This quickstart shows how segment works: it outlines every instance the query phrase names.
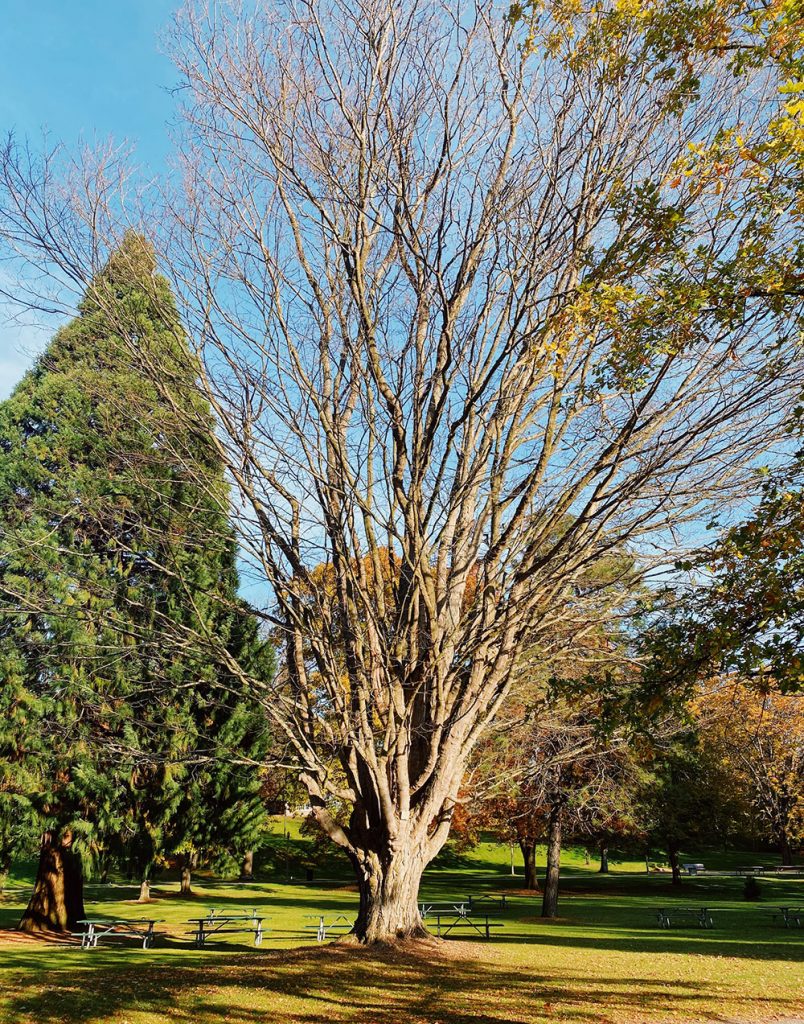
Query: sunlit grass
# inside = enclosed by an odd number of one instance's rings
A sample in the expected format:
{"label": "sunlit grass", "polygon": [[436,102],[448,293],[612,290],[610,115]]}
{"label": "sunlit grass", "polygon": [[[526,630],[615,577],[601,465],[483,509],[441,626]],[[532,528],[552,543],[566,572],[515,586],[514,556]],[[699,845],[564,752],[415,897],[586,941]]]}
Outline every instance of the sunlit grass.
{"label": "sunlit grass", "polygon": [[[773,906],[785,903],[804,904],[804,879],[763,879],[763,900],[755,905],[742,900],[742,879],[723,877],[687,879],[680,894],[672,892],[667,876],[647,876],[637,861],[617,864],[610,876],[599,876],[580,851],[568,855],[558,921],[541,921],[538,898],[513,894],[506,910],[493,915],[506,925],[494,942],[453,940],[409,949],[363,949],[340,945],[318,946],[313,928],[316,913],[353,915],[358,898],[335,862],[320,870],[331,881],[302,884],[290,855],[273,880],[243,885],[198,878],[193,898],[180,898],[173,878],[158,884],[156,903],[135,904],[136,886],[88,886],[89,914],[161,918],[163,934],[154,950],[143,951],[131,942],[85,952],[63,944],[21,941],[11,933],[0,937],[0,1020],[20,1024],[75,1021],[153,1024],[164,1021],[247,1024],[265,1019],[278,1022],[378,1024],[563,1021],[579,1024],[769,1019],[803,1014],[801,970],[804,931],[784,929],[770,920]],[[433,869],[426,875],[423,895],[439,898],[496,890],[517,893],[522,878],[511,878],[508,848],[483,844],[460,863]],[[187,921],[212,907],[234,911],[255,908],[268,919],[264,947],[255,952],[248,935],[229,935],[201,953],[191,946]],[[655,927],[654,909],[670,901],[711,906],[716,926],[710,931],[688,928],[663,931]],[[20,873],[0,906],[0,926],[14,926],[27,893]],[[737,862],[754,862],[757,855],[737,855]]]}

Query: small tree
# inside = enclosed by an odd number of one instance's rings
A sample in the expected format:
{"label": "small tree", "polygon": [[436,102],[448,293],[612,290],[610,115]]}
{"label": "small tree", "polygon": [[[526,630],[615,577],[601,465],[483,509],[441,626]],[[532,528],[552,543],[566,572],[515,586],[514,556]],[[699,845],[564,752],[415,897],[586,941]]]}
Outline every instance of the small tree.
{"label": "small tree", "polygon": [[762,693],[734,678],[726,678],[705,686],[697,702],[702,723],[703,739],[735,781],[750,808],[753,830],[764,840],[772,842],[778,847],[783,865],[792,864],[793,854],[804,842],[804,713],[800,697],[783,695],[776,692]]}
{"label": "small tree", "polygon": [[650,773],[640,798],[642,815],[649,840],[666,851],[674,887],[682,884],[679,854],[684,846],[725,842],[739,832],[745,817],[745,803],[734,773],[729,771],[706,740],[705,733],[690,726],[645,756]]}

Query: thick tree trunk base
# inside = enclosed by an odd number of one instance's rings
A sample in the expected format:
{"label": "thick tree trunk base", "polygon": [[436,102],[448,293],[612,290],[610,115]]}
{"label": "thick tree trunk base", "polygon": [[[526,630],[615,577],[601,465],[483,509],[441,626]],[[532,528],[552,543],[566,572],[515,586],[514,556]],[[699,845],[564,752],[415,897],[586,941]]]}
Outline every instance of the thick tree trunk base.
{"label": "thick tree trunk base", "polygon": [[351,935],[354,941],[364,944],[396,944],[413,940],[430,939],[430,935],[421,917],[418,901],[419,886],[425,863],[418,851],[411,849],[383,862],[377,854],[371,852],[353,861],[357,876],[360,895],[360,908]]}
{"label": "thick tree trunk base", "polygon": [[189,866],[186,865],[182,868],[180,882],[180,895],[189,897],[193,895],[191,883],[192,881],[192,874]]}
{"label": "thick tree trunk base", "polygon": [[83,880],[80,860],[72,850],[72,837],[68,832],[57,842],[53,833],[47,832],[43,837],[33,894],[18,926],[19,930],[29,933],[48,932],[69,932],[77,929],[77,922],[85,917],[83,898]]}

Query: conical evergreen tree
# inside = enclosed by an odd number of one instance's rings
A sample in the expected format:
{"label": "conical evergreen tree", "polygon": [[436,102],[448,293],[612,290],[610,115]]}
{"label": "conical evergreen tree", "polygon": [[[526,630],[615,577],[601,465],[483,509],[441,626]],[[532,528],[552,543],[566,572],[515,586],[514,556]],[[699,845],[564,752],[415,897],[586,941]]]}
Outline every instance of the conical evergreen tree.
{"label": "conical evergreen tree", "polygon": [[[220,644],[269,672],[273,666],[249,610],[237,597],[236,545],[227,518],[228,493],[213,441],[211,412],[194,389],[195,370],[166,280],[157,275],[153,252],[140,235],[128,234],[82,302],[78,317],[57,333],[47,351],[0,409],[0,790],[0,814],[13,815],[22,804],[43,834],[36,887],[20,926],[28,930],[69,928],[83,916],[80,852],[106,856],[123,845],[146,876],[158,854],[196,842],[191,833],[204,813],[178,814],[194,790],[194,773],[210,752],[223,759],[210,775],[227,771],[222,737],[249,746],[249,758],[258,759],[268,739],[259,713],[244,713],[237,680],[224,677],[210,652]],[[248,803],[260,787],[256,769],[238,794]],[[169,387],[154,387],[154,366]]]}

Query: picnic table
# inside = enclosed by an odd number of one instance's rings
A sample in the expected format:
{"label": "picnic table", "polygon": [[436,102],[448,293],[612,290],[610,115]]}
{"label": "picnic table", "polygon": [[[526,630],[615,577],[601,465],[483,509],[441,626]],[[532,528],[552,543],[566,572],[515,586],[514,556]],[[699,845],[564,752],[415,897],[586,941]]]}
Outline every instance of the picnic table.
{"label": "picnic table", "polygon": [[74,934],[81,936],[81,949],[95,948],[101,938],[114,937],[135,937],[142,940],[142,949],[152,948],[154,940],[154,926],[161,919],[117,919],[81,919],[76,923],[84,926],[83,930]]}
{"label": "picnic table", "polygon": [[657,909],[656,914],[657,921],[660,928],[670,928],[674,923],[679,924],[685,921],[690,921],[703,928],[714,928],[714,922],[709,909],[705,907],[666,907]]}
{"label": "picnic table", "polygon": [[488,940],[491,936],[491,929],[505,927],[501,922],[490,922],[488,914],[477,915],[473,917],[449,912],[440,911],[433,914],[436,921],[436,933],[438,937],[446,937],[454,928],[470,928]]}
{"label": "picnic table", "polygon": [[453,901],[423,901],[419,903],[419,910],[423,920],[428,918],[428,916],[440,913],[457,915],[459,917],[468,917],[472,912],[472,899],[470,897],[466,899]]}
{"label": "picnic table", "polygon": [[804,915],[804,908],[799,906],[794,907],[787,906],[783,907],[777,907],[773,915],[774,922],[777,917],[781,917],[782,921],[787,929],[794,926],[801,927],[802,919]]}
{"label": "picnic table", "polygon": [[485,893],[487,894],[473,895],[467,896],[471,911],[478,905],[482,903],[486,903],[496,906],[500,909],[505,909],[507,905],[507,896],[503,894]]}
{"label": "picnic table", "polygon": [[328,919],[325,914],[312,914],[305,917],[317,919],[317,924],[305,925],[305,928],[316,930],[317,941],[321,942],[326,940],[329,933],[333,932],[343,934],[350,932],[353,927],[353,921],[342,914],[337,915]]}
{"label": "picnic table", "polygon": [[687,872],[689,875],[693,876],[705,870],[703,863],[684,863],[682,866]]}
{"label": "picnic table", "polygon": [[260,946],[263,936],[263,928],[262,923],[266,918],[257,915],[256,909],[249,914],[221,914],[212,909],[206,917],[189,919],[188,923],[194,925],[193,932],[196,948],[204,948],[209,937],[216,934],[245,932],[254,934],[254,946]]}
{"label": "picnic table", "polygon": [[735,869],[737,875],[763,875],[766,869],[764,865],[755,865],[753,866],[740,866]]}

